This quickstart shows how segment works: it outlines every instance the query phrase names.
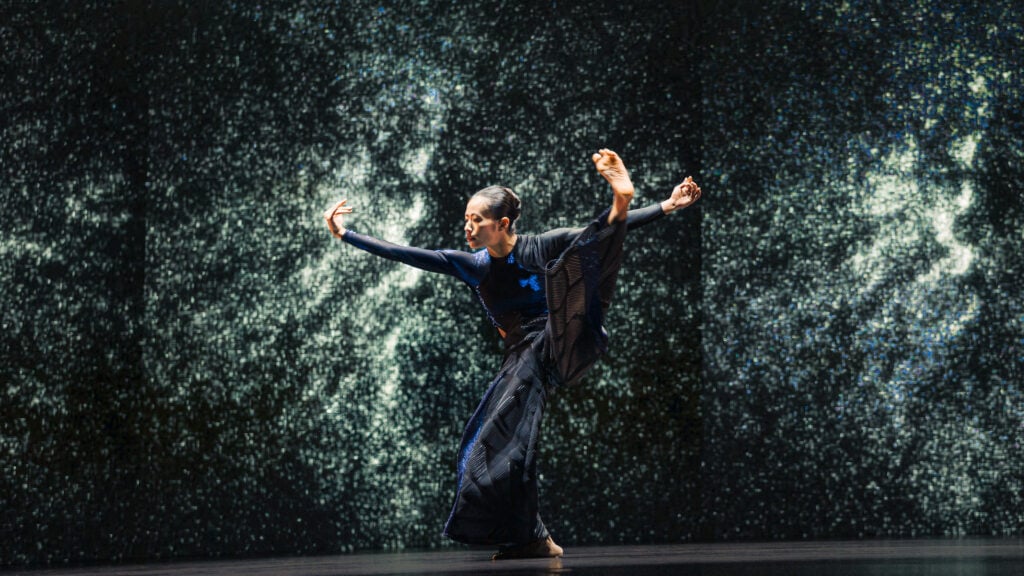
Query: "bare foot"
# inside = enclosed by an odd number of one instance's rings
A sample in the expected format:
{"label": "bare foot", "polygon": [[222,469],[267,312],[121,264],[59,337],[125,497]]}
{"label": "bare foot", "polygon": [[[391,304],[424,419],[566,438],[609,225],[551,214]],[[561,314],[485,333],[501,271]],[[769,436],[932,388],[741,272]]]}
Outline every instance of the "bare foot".
{"label": "bare foot", "polygon": [[591,156],[597,170],[610,184],[614,193],[612,206],[608,220],[609,224],[626,218],[629,204],[634,194],[634,187],[630,179],[628,172],[621,159],[615,152],[607,149],[603,149]]}
{"label": "bare foot", "polygon": [[541,540],[537,540],[524,545],[502,550],[493,555],[491,560],[517,559],[526,558],[550,558],[561,557],[563,554],[563,549],[552,541],[551,537]]}

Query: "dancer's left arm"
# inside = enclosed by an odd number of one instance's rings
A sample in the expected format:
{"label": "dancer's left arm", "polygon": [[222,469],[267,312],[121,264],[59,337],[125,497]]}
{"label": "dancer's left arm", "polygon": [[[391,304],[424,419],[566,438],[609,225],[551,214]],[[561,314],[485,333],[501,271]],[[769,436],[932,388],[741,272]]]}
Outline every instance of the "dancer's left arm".
{"label": "dancer's left arm", "polygon": [[[701,190],[692,177],[687,177],[684,181],[675,187],[668,198],[662,202],[650,205],[643,208],[629,210],[626,219],[627,229],[631,230],[641,227],[657,220],[666,215],[689,206],[696,202],[701,197]],[[573,229],[577,234],[583,228]]]}
{"label": "dancer's left arm", "polygon": [[656,204],[628,212],[626,222],[629,230],[641,227],[677,210],[681,210],[695,203],[701,197],[701,190],[692,177],[688,177],[674,188],[668,199]]}
{"label": "dancer's left arm", "polygon": [[[701,190],[692,177],[687,177],[684,181],[675,187],[669,197],[664,201],[642,208],[631,210],[627,213],[626,224],[629,231],[653,222],[677,210],[681,210],[695,203],[701,197]],[[556,257],[582,232],[584,228],[559,228],[541,234],[537,237],[543,247],[542,261],[548,261]]]}

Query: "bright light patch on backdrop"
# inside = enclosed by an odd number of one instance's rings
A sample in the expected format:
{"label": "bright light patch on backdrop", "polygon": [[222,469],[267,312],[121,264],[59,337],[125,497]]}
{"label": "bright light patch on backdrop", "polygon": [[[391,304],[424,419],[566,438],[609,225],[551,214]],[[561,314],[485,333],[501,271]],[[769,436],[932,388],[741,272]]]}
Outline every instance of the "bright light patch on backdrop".
{"label": "bright light patch on backdrop", "polygon": [[465,200],[491,183],[512,186],[524,200],[523,233],[583,224],[608,205],[608,190],[588,158],[605,146],[622,153],[637,185],[637,204],[658,202],[689,173],[705,191],[698,206],[631,233],[609,323],[612,351],[578,389],[557,391],[548,402],[539,472],[544,521],[561,544],[1021,533],[1024,516],[1024,249],[1024,151],[1021,8],[1018,1],[771,2],[436,2],[128,3],[116,8],[93,0],[6,10],[0,28],[6,70],[0,93],[0,203],[4,209],[0,256],[0,471],[0,564],[11,565],[437,547],[454,491],[455,452],[463,425],[501,362],[501,345],[470,291],[456,281],[374,258],[330,238],[320,215],[331,202],[349,198],[353,230],[427,248],[461,248]]}

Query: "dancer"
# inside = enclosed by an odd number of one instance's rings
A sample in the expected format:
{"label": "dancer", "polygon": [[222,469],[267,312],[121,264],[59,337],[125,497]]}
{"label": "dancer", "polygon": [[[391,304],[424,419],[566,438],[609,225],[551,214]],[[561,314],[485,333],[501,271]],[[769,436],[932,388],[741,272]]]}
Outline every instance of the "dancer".
{"label": "dancer", "polygon": [[635,191],[624,163],[616,153],[604,148],[591,156],[597,170],[613,188],[612,206],[583,229],[556,229],[539,235],[517,234],[515,225],[521,211],[520,199],[510,189],[494,185],[476,192],[467,203],[464,229],[467,243],[474,252],[423,249],[399,246],[345,229],[343,216],[354,212],[344,199],[323,213],[332,235],[368,252],[426,270],[456,276],[472,289],[504,342],[504,361],[465,429],[458,454],[456,498],[443,534],[462,543],[498,546],[494,559],[561,556],[564,550],[554,543],[539,516],[536,464],[541,418],[548,393],[558,386],[575,384],[608,347],[602,320],[611,300],[626,231],[693,204],[702,192],[690,176],[662,202],[639,210],[627,210]]}

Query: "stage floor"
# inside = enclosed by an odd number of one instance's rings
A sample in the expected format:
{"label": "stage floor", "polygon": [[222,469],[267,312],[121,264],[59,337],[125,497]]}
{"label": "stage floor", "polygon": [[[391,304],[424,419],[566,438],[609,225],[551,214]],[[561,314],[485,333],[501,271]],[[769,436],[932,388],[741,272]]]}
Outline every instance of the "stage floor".
{"label": "stage floor", "polygon": [[616,546],[567,548],[565,558],[492,562],[487,550],[471,550],[354,554],[350,555],[244,560],[177,562],[68,569],[46,569],[13,572],[33,576],[181,576],[187,575],[242,576],[425,575],[436,574],[534,575],[565,574],[593,576],[732,575],[760,576],[770,574],[848,576],[871,575],[954,575],[1019,576],[1024,573],[1024,539],[939,539],[932,540],[846,541],[693,544],[648,546]]}

